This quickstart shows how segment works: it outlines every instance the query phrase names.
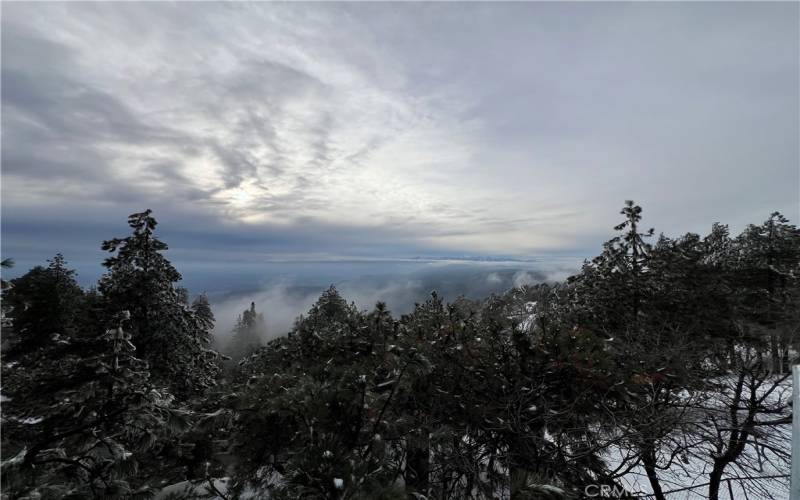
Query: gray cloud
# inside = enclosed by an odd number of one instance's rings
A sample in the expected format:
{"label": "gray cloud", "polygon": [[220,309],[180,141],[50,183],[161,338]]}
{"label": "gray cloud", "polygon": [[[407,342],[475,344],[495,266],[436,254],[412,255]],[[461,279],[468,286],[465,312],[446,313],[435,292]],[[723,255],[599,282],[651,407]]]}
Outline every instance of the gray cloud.
{"label": "gray cloud", "polygon": [[125,214],[148,207],[155,209],[177,262],[198,269],[234,262],[246,266],[287,257],[322,259],[496,254],[521,256],[552,253],[592,255],[609,233],[624,198],[643,203],[648,223],[669,233],[706,230],[715,221],[730,222],[735,230],[778,209],[797,221],[800,184],[797,3],[700,3],[322,4],[12,3],[4,5],[2,23],[2,252],[26,266],[59,251],[73,252],[80,261],[96,255],[99,240],[124,233]]}

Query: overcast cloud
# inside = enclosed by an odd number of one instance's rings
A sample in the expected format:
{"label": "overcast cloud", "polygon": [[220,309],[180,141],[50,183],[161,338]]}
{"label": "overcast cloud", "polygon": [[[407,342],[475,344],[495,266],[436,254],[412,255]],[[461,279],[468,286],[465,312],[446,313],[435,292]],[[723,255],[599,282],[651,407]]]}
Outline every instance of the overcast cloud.
{"label": "overcast cloud", "polygon": [[414,256],[489,255],[524,257],[546,254],[593,255],[608,236],[625,198],[642,203],[648,224],[668,233],[707,230],[715,220],[730,223],[736,230],[777,210],[798,221],[798,110],[798,3],[437,3],[433,4],[351,3],[106,3],[3,3],[2,14],[2,253],[19,261],[19,272],[60,250],[79,269],[98,269],[100,239],[124,235],[126,214],[153,207],[180,269],[256,269],[263,261],[409,258]]}

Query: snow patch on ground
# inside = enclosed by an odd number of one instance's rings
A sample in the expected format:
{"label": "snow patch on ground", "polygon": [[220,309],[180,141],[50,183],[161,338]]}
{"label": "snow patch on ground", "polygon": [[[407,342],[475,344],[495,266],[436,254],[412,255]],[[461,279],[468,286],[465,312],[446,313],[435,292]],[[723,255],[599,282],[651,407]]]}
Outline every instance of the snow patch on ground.
{"label": "snow patch on ground", "polygon": [[[750,464],[744,469],[732,463],[726,468],[720,490],[720,498],[726,500],[748,499],[753,500],[769,500],[789,497],[789,463],[768,448],[757,448],[749,443],[739,462]],[[714,451],[711,443],[707,442],[690,448],[689,452],[678,458],[670,469],[657,471],[664,493],[675,491],[667,495],[668,499],[702,500],[708,497],[708,483]],[[722,424],[729,413],[726,393],[709,392],[694,396],[697,401],[702,403],[703,410],[697,416],[707,419],[711,416]],[[636,466],[620,479],[628,492],[645,498],[652,493],[652,487],[642,466]],[[777,444],[787,450],[791,450],[791,429],[789,424],[768,429],[771,447]],[[784,401],[791,396],[791,380],[785,380],[769,397],[774,402]],[[622,464],[626,454],[624,449],[616,447],[605,456],[612,470]],[[700,428],[710,429],[712,424],[698,419]],[[734,376],[716,381],[735,384]],[[756,478],[751,480],[741,479],[744,477]]]}

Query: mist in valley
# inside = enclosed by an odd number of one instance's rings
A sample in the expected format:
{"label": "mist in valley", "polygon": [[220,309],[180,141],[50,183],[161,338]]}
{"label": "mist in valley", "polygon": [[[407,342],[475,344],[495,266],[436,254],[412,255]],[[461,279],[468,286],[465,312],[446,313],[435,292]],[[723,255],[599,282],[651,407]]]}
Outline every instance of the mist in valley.
{"label": "mist in valley", "polygon": [[[434,290],[448,302],[461,296],[475,300],[483,299],[494,293],[501,293],[513,288],[545,282],[561,281],[579,269],[581,258],[567,257],[529,261],[492,262],[476,261],[422,261],[389,268],[394,272],[384,273],[380,264],[370,264],[360,269],[329,262],[325,275],[327,282],[297,272],[292,275],[273,275],[258,286],[228,290],[209,291],[208,295],[216,321],[214,332],[216,341],[222,345],[227,343],[238,316],[254,302],[258,312],[263,314],[266,328],[265,342],[290,331],[296,318],[307,311],[317,300],[322,292],[334,285],[344,298],[362,310],[371,310],[377,302],[384,302],[395,317],[412,312],[415,303],[424,302]],[[364,273],[349,276],[354,271]]]}

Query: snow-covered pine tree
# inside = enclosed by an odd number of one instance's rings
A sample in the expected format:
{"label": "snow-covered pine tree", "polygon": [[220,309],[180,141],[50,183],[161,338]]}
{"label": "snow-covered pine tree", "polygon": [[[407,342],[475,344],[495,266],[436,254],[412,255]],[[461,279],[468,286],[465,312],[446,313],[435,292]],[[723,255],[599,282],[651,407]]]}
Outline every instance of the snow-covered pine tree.
{"label": "snow-covered pine tree", "polygon": [[156,477],[139,477],[137,473],[141,460],[185,426],[184,414],[171,406],[171,394],[151,387],[147,363],[134,356],[135,348],[122,324],[130,316],[125,312],[117,316],[114,327],[98,335],[72,338],[54,333],[50,339],[16,361],[3,365],[3,390],[4,438],[2,470],[5,492],[16,498],[68,499],[97,498],[150,498],[158,482]]}
{"label": "snow-covered pine tree", "polygon": [[204,329],[209,332],[214,329],[215,319],[207,296],[205,293],[198,295],[192,303],[192,309],[199,325]]}
{"label": "snow-covered pine tree", "polygon": [[744,326],[768,343],[771,369],[775,372],[782,372],[788,368],[788,354],[791,334],[798,318],[797,305],[800,300],[800,230],[781,214],[775,211],[762,225],[750,225],[733,241],[736,253],[735,272],[738,276],[737,291]]}
{"label": "snow-covered pine tree", "polygon": [[277,474],[282,476],[281,484],[269,493],[279,498],[388,498],[376,493],[376,489],[396,490],[390,479],[396,473],[384,461],[385,444],[381,439],[396,393],[386,379],[396,377],[393,355],[383,351],[384,337],[392,334],[389,312],[382,307],[368,316],[346,302],[333,287],[323,293],[307,314],[298,319],[290,335],[270,342],[254,356],[246,360],[242,368],[248,379],[236,389],[234,443],[237,460],[235,477],[237,488],[243,488],[247,484],[258,489],[267,487]]}
{"label": "snow-covered pine tree", "polygon": [[77,333],[81,305],[84,293],[75,280],[75,271],[67,267],[66,259],[60,254],[56,254],[47,267],[36,266],[21,277],[11,280],[11,285],[3,293],[3,306],[11,327],[4,330],[5,360],[10,361],[35,350],[55,333],[71,336]]}
{"label": "snow-covered pine tree", "polygon": [[578,315],[574,320],[600,336],[612,337],[624,331],[628,334],[637,334],[638,324],[646,302],[648,271],[647,261],[651,245],[644,239],[653,235],[653,229],[643,232],[639,232],[642,208],[628,200],[620,213],[625,216],[625,220],[614,228],[619,234],[604,244],[602,253],[590,262],[586,262],[579,274],[570,278],[572,298],[576,306],[575,311]]}
{"label": "snow-covered pine tree", "polygon": [[138,355],[149,363],[154,382],[165,386],[181,398],[213,385],[219,372],[219,355],[210,349],[211,333],[208,327],[208,315],[200,319],[186,303],[182,293],[176,285],[181,279],[181,275],[163,254],[168,246],[154,235],[157,223],[150,210],[129,216],[128,223],[134,232],[131,236],[106,240],[101,247],[114,255],[105,260],[104,265],[108,270],[99,283],[99,290],[104,299],[106,312],[129,310],[131,315],[129,326]]}

